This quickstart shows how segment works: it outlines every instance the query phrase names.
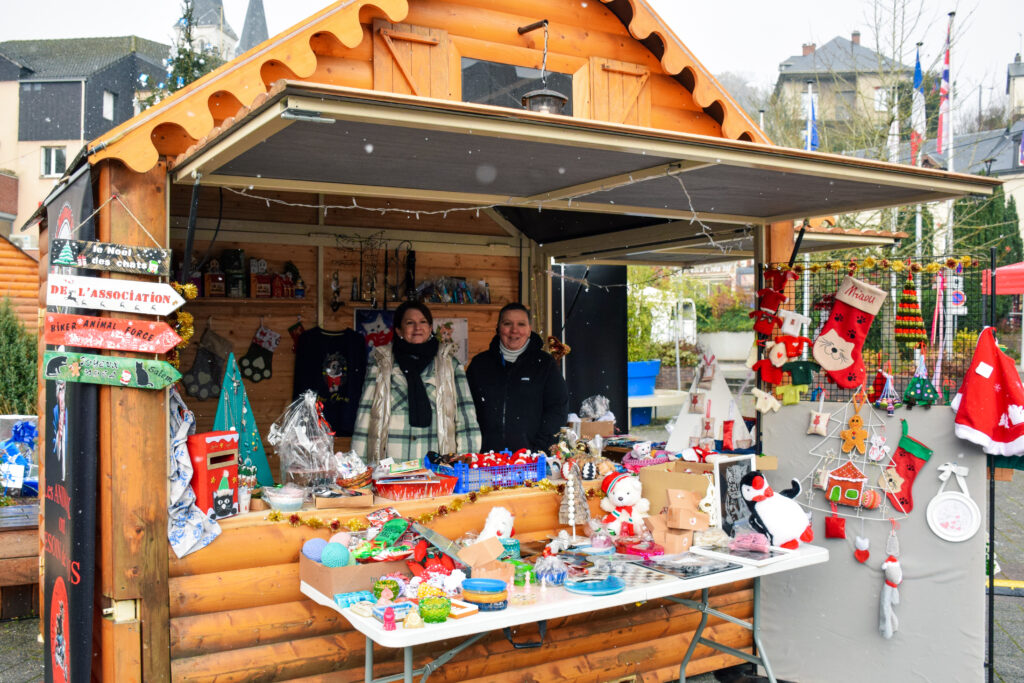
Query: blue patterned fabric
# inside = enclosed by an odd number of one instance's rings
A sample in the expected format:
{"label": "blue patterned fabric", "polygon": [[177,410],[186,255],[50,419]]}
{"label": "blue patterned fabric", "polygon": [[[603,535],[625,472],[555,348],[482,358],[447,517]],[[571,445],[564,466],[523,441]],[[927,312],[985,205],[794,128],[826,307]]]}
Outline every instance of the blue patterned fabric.
{"label": "blue patterned fabric", "polygon": [[193,471],[187,447],[187,437],[195,432],[195,418],[182,399],[176,388],[172,387],[169,396],[169,430],[172,437],[168,471],[168,539],[174,553],[179,558],[207,546],[221,533],[219,524],[202,513],[195,504],[195,495],[190,485]]}

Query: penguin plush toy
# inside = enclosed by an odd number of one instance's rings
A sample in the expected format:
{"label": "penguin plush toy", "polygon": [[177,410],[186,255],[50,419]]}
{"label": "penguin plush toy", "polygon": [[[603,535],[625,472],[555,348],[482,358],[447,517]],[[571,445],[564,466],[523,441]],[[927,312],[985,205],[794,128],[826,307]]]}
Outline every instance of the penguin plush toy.
{"label": "penguin plush toy", "polygon": [[799,482],[793,478],[791,488],[780,492],[773,491],[763,474],[756,470],[747,474],[741,479],[740,486],[741,494],[750,511],[749,522],[755,530],[766,535],[771,545],[788,549],[796,549],[801,542],[809,542],[813,540],[813,531],[809,514],[793,499],[802,491]]}

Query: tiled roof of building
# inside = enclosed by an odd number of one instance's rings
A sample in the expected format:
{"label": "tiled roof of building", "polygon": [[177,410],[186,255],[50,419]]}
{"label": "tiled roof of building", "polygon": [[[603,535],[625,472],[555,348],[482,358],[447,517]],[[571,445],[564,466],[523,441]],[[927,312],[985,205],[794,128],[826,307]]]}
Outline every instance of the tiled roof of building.
{"label": "tiled roof of building", "polygon": [[19,40],[0,42],[0,53],[20,65],[33,71],[26,78],[33,79],[63,79],[87,77],[133,52],[159,66],[168,55],[170,48],[166,45],[134,36],[62,39]]}
{"label": "tiled roof of building", "polygon": [[780,64],[780,78],[790,78],[797,74],[801,76],[829,74],[902,71],[913,72],[912,68],[890,59],[869,48],[842,37],[836,37],[807,55],[799,55],[791,56]]}

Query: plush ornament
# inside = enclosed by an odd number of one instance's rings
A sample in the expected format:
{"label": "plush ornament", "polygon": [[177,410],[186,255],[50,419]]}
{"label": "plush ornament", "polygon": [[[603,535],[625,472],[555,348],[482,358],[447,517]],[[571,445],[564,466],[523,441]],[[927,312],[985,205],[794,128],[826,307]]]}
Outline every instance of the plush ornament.
{"label": "plush ornament", "polygon": [[865,383],[866,373],[861,355],[861,349],[871,324],[886,298],[884,290],[846,275],[837,291],[834,305],[828,319],[813,346],[813,356],[834,382],[842,388],[853,389]]}
{"label": "plush ornament", "polygon": [[799,403],[802,395],[809,390],[809,386],[805,385],[790,384],[776,387],[775,392],[781,400],[781,406],[794,405]]}
{"label": "plush ornament", "polygon": [[610,474],[602,482],[602,491],[606,494],[599,505],[607,514],[601,520],[610,534],[618,537],[625,536],[640,536],[645,527],[643,521],[650,509],[649,501],[642,496],[642,486],[638,477],[622,474]]}
{"label": "plush ornament", "polygon": [[862,564],[866,562],[870,555],[869,546],[869,539],[859,536],[855,537],[855,547],[854,556],[857,561]]}
{"label": "plush ornament", "polygon": [[775,385],[783,383],[783,370],[779,367],[773,364],[772,360],[766,358],[756,362],[752,369],[759,374],[761,380],[767,384]]}
{"label": "plush ornament", "polygon": [[597,463],[591,461],[583,463],[580,467],[580,475],[584,481],[592,481],[598,478],[599,474],[599,469]]}
{"label": "plush ornament", "polygon": [[845,518],[839,516],[836,504],[832,501],[831,505],[832,515],[825,519],[825,537],[831,539],[846,539]]}
{"label": "plush ornament", "polygon": [[956,414],[954,432],[959,437],[981,446],[985,453],[1004,456],[1024,455],[1024,386],[1012,359],[999,349],[991,327],[987,327],[981,333],[969,367],[951,406]]}
{"label": "plush ornament", "polygon": [[902,404],[901,400],[895,389],[894,381],[892,375],[879,371],[883,375],[884,379],[882,386],[879,390],[875,399],[870,398],[872,394],[868,394],[868,400],[874,403],[877,408],[885,408],[890,416],[893,414],[894,409]]}
{"label": "plush ornament", "polygon": [[898,511],[908,513],[913,509],[912,486],[917,475],[927,462],[934,451],[908,435],[907,420],[901,420],[902,435],[889,464],[880,476],[879,484]]}
{"label": "plush ornament", "polygon": [[322,549],[320,562],[325,566],[335,568],[349,565],[350,555],[348,548],[340,544],[334,543],[328,543]]}
{"label": "plush ornament", "polygon": [[322,553],[324,549],[328,544],[327,540],[317,537],[306,540],[302,548],[302,554],[312,561],[321,562]]}
{"label": "plush ornament", "polygon": [[870,437],[870,447],[868,448],[867,457],[874,462],[879,462],[887,458],[891,449],[886,444],[886,436],[877,434]]}
{"label": "plush ornament", "polygon": [[802,354],[803,348],[811,343],[811,340],[807,337],[795,335],[782,335],[775,337],[776,346],[782,344],[787,359],[796,358]]}
{"label": "plush ornament", "polygon": [[867,394],[867,398],[869,402],[874,403],[879,407],[877,403],[882,393],[886,380],[887,375],[882,369],[878,369],[870,389]]}
{"label": "plush ornament", "polygon": [[791,270],[781,270],[774,268],[769,268],[763,272],[765,287],[757,291],[758,301],[757,310],[750,312],[749,317],[755,320],[754,331],[763,335],[770,335],[773,331],[776,324],[781,324],[782,320],[779,316],[779,309],[789,298],[782,292],[789,281],[798,279],[798,275]]}
{"label": "plush ornament", "polygon": [[880,598],[879,630],[883,638],[890,639],[898,630],[898,619],[894,610],[894,606],[900,604],[900,599],[898,587],[902,583],[903,577],[901,565],[897,557],[891,555],[880,565],[884,575],[884,583]]}
{"label": "plush ornament", "polygon": [[843,441],[841,448],[843,453],[849,453],[855,449],[861,454],[864,454],[866,450],[865,440],[868,434],[863,427],[863,418],[856,414],[849,418],[848,425],[848,429],[840,431],[840,437]]}
{"label": "plush ornament", "polygon": [[645,441],[643,442],[638,442],[634,444],[631,450],[632,457],[639,460],[645,460],[653,457],[651,453],[652,446],[652,442]]}
{"label": "plush ornament", "polygon": [[705,412],[706,393],[701,391],[690,391],[688,412],[697,414]]}
{"label": "plush ornament", "polygon": [[480,533],[477,540],[479,541],[494,537],[499,538],[511,538],[514,534],[514,517],[510,511],[506,508],[501,506],[496,506],[490,510],[486,519],[484,527]]}
{"label": "plush ornament", "polygon": [[826,392],[822,391],[819,399],[818,411],[811,410],[810,414],[810,418],[806,434],[813,434],[821,436],[827,436],[828,430],[828,424],[831,416],[829,412],[823,411],[823,405],[825,393]]}
{"label": "plush ornament", "polygon": [[773,545],[788,549],[795,549],[803,542],[809,543],[814,537],[810,516],[794,499],[801,492],[799,480],[793,479],[791,488],[777,493],[773,491],[762,472],[755,470],[744,475],[740,482],[741,495],[746,502],[750,512],[750,525],[754,530],[767,535]]}
{"label": "plush ornament", "polygon": [[[804,325],[809,325],[811,321],[809,317],[799,314],[794,311],[786,309],[778,310],[778,316],[780,319],[780,331],[782,335],[791,336],[799,336]],[[809,345],[810,341],[808,338],[807,342]]]}
{"label": "plush ornament", "polygon": [[808,360],[789,361],[782,366],[783,373],[790,373],[791,384],[804,384],[809,385],[814,382],[814,375],[821,370],[820,366],[815,362]]}
{"label": "plush ornament", "polygon": [[781,403],[771,394],[755,388],[750,390],[755,399],[755,410],[763,414],[772,411],[777,412],[781,407]]}
{"label": "plush ornament", "polygon": [[777,341],[766,346],[766,356],[767,358],[775,368],[780,368],[788,361],[788,356],[786,346],[784,343]]}

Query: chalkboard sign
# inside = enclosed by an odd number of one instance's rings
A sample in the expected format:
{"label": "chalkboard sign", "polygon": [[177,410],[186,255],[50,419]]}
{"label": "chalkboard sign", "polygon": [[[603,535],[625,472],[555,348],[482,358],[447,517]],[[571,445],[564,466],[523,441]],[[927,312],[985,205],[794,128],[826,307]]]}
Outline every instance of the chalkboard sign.
{"label": "chalkboard sign", "polygon": [[719,459],[714,464],[714,474],[716,490],[718,494],[722,530],[731,535],[734,524],[748,518],[749,510],[741,495],[740,482],[746,474],[756,469],[755,455],[749,454],[740,456]]}

